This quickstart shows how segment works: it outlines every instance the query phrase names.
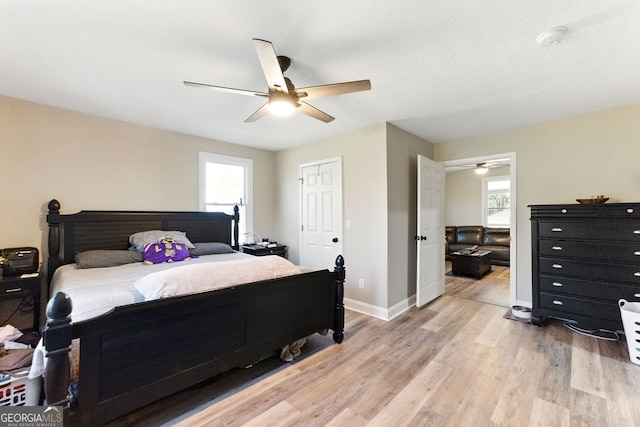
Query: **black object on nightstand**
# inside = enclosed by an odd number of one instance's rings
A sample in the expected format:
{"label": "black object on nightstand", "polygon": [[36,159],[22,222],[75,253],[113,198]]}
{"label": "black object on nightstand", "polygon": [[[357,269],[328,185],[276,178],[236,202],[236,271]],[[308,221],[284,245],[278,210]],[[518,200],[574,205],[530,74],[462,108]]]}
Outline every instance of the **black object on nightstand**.
{"label": "black object on nightstand", "polygon": [[278,245],[270,247],[264,247],[260,245],[241,245],[242,252],[252,255],[256,256],[277,255],[286,258],[286,251],[287,247],[284,245]]}
{"label": "black object on nightstand", "polygon": [[39,331],[40,297],[42,277],[40,273],[35,273],[32,275],[22,275],[28,277],[16,276],[5,276],[0,279],[0,304],[4,301],[12,299],[31,297],[33,298],[33,331]]}

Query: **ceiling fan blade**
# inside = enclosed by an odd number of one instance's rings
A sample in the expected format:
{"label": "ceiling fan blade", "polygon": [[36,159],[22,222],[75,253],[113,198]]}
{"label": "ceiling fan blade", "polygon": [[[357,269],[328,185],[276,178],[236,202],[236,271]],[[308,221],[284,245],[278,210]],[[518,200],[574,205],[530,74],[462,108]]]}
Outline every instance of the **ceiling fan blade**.
{"label": "ceiling fan blade", "polygon": [[183,81],[184,85],[192,87],[196,87],[213,89],[219,91],[244,95],[253,96],[258,96],[267,97],[268,95],[267,93],[251,91],[239,89],[231,88],[224,87],[201,83],[192,82],[188,81]]}
{"label": "ceiling fan blade", "polygon": [[334,120],[334,118],[326,113],[304,102],[300,102],[297,110],[309,116],[324,122],[328,123]]}
{"label": "ceiling fan blade", "polygon": [[266,79],[269,87],[270,91],[282,91],[288,93],[288,88],[275,51],[271,42],[254,38],[254,45]]}
{"label": "ceiling fan blade", "polygon": [[299,96],[299,98],[307,100],[330,96],[369,90],[371,89],[371,82],[368,80],[358,80],[360,81],[355,81],[331,84],[302,88],[296,89],[296,92]]}
{"label": "ceiling fan blade", "polygon": [[247,123],[254,122],[264,116],[269,112],[268,103],[265,103],[255,112],[249,117],[244,121]]}

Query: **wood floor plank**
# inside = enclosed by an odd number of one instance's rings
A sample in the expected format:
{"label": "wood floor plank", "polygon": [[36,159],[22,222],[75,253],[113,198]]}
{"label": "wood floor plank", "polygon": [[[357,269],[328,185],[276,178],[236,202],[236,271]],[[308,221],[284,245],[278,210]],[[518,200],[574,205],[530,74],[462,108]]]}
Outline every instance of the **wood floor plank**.
{"label": "wood floor plank", "polygon": [[[559,406],[541,399],[536,398],[533,403],[533,408],[528,426],[531,427],[569,427],[571,422],[570,417],[570,412],[567,408]],[[581,426],[585,426],[585,424],[575,424]]]}
{"label": "wood floor plank", "polygon": [[609,419],[607,400],[598,396],[578,390],[573,389],[572,392],[571,411],[567,410],[572,426],[582,426],[605,427],[621,425],[626,424],[610,424]]}
{"label": "wood floor plank", "polygon": [[252,419],[248,422],[241,424],[245,427],[266,427],[286,425],[295,417],[299,415],[293,406],[286,401],[282,401]]}
{"label": "wood floor plank", "polygon": [[478,335],[474,341],[474,343],[494,347],[501,341],[503,335],[508,329],[510,320],[504,318],[505,310],[503,309],[497,309],[490,320],[485,326],[482,332]]}
{"label": "wood floor plank", "polygon": [[346,426],[353,427],[365,427],[367,424],[367,420],[351,410],[350,408],[346,408],[337,415],[337,416],[327,423],[326,422],[325,427],[342,427]]}
{"label": "wood floor plank", "polygon": [[598,346],[598,340],[581,334],[573,334],[573,341],[571,370],[571,387],[601,397],[606,398],[605,384]]}
{"label": "wood floor plank", "polygon": [[440,388],[444,381],[452,375],[451,369],[437,362],[431,362],[418,372],[415,378],[408,383],[400,392],[371,419],[369,426],[379,426],[384,427],[392,425],[397,426],[409,426],[414,418],[425,404],[436,391]]}
{"label": "wood floor plank", "polygon": [[[537,334],[541,339],[542,349],[546,367],[542,370],[539,381],[536,396],[538,398],[562,407],[570,408],[572,392],[571,394],[571,359],[572,347],[570,342],[566,342],[562,339],[558,340],[556,334],[551,333],[549,334]],[[567,332],[566,327],[564,331],[557,332]],[[559,334],[563,338],[565,334]],[[552,327],[549,332],[553,332]]]}
{"label": "wood floor plank", "polygon": [[524,348],[520,348],[515,359],[511,365],[508,377],[502,390],[494,411],[491,417],[492,421],[501,426],[524,424],[528,422],[533,408],[533,404],[540,374],[546,366],[545,359],[541,353]]}
{"label": "wood floor plank", "polygon": [[478,359],[467,377],[466,389],[455,413],[450,415],[449,421],[450,425],[465,426],[477,425],[479,420],[489,420],[497,404],[500,391],[504,388],[509,370],[508,368],[512,361],[510,357],[498,349],[490,347],[481,347]]}

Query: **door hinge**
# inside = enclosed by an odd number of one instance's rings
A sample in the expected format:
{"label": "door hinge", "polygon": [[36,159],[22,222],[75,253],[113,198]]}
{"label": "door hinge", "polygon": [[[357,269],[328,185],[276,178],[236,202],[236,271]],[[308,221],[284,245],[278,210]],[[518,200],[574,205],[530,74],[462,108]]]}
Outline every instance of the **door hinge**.
{"label": "door hinge", "polygon": [[304,225],[301,225],[301,231],[304,231]]}

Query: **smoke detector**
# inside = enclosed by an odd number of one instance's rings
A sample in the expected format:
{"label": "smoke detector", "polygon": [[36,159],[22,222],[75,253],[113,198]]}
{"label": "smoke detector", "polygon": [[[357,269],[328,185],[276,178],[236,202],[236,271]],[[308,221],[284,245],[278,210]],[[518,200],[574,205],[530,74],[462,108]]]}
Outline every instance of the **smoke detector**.
{"label": "smoke detector", "polygon": [[556,27],[542,33],[538,36],[536,40],[538,45],[545,47],[553,46],[561,42],[568,31],[566,27]]}

